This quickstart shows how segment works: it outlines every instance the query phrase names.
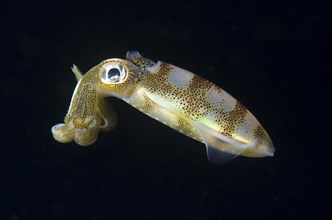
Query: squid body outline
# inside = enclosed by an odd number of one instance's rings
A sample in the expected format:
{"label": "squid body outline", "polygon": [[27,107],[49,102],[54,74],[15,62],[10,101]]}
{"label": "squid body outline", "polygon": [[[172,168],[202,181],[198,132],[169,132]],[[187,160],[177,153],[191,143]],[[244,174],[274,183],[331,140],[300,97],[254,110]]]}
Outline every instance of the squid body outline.
{"label": "squid body outline", "polygon": [[110,96],[121,99],[147,115],[180,132],[206,145],[208,159],[213,163],[218,164],[226,162],[238,156],[259,157],[273,156],[275,150],[272,142],[266,131],[257,119],[238,101],[222,89],[204,78],[176,66],[161,61],[155,62],[147,58],[142,57],[138,51],[128,51],[125,59],[112,58],[103,61],[83,75],[74,64],[72,70],[78,82],[72,97],[69,109],[63,123],[53,126],[51,131],[56,141],[63,143],[68,143],[74,140],[78,145],[85,146],[93,144],[97,139],[99,131],[111,131],[117,123],[117,117],[116,113],[106,98]]}

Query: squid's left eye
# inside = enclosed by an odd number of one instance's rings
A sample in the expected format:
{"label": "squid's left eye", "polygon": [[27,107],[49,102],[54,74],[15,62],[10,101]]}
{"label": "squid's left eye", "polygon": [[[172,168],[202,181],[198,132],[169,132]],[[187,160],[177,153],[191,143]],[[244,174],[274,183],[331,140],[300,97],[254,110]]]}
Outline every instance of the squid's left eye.
{"label": "squid's left eye", "polygon": [[121,65],[117,63],[113,63],[115,64],[109,64],[105,66],[101,74],[101,81],[107,84],[111,84],[120,83],[126,78],[127,74],[127,70]]}

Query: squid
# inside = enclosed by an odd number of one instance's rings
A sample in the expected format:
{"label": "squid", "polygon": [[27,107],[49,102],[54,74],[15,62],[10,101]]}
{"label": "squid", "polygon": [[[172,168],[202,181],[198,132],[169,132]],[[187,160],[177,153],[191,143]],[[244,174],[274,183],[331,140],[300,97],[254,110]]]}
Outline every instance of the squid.
{"label": "squid", "polygon": [[208,158],[211,162],[217,164],[224,163],[240,155],[242,156],[259,158],[260,157],[273,156],[275,150],[269,135],[257,119],[238,101],[225,91],[206,79],[174,65],[160,61],[156,62],[142,56],[136,51],[128,51],[125,59],[112,58],[103,61],[83,75],[81,71],[73,64],[72,70],[78,82],[74,91],[69,108],[63,123],[58,124],[52,127],[51,131],[55,140],[62,143],[68,143],[74,140],[78,145],[85,146],[92,145],[97,139],[99,131],[111,131],[117,123],[117,115],[106,97],[117,97],[149,116],[187,136],[205,144]]}

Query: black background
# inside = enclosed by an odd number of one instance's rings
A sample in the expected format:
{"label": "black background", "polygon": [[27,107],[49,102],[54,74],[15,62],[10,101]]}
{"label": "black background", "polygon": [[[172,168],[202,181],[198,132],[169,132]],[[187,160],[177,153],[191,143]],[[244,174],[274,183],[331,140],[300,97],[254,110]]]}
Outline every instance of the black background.
{"label": "black background", "polygon": [[[0,157],[0,219],[86,219],[93,220],[116,219],[191,219],[195,220],[216,219],[329,219],[331,215],[331,167],[330,162],[331,134],[331,85],[332,81],[331,46],[331,24],[330,16],[332,5],[329,1],[220,1],[216,0],[196,1],[109,1],[21,1],[11,1],[1,4],[2,41],[1,58],[2,62],[0,129],[1,140]],[[120,100],[110,99],[118,112],[119,122],[114,132],[100,134],[98,141],[91,147],[80,147],[75,144],[59,144],[52,137],[50,127],[61,122],[67,110],[76,82],[69,68],[74,62],[84,72],[106,58],[124,58],[127,50],[137,50],[152,60],[162,60],[192,71],[217,84],[242,102],[260,120],[271,136],[277,151],[273,158],[256,159],[240,157],[225,165],[215,166],[207,161],[204,145],[188,138],[146,116]]]}

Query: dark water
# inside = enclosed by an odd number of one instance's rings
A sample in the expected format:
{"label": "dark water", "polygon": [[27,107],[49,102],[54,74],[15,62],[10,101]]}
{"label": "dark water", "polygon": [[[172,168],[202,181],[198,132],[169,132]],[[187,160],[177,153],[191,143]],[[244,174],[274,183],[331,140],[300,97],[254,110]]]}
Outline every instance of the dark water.
{"label": "dark water", "polygon": [[[332,206],[330,150],[331,146],[331,89],[332,78],[330,13],[332,4],[328,1],[225,1],[178,1],[174,3],[162,1],[152,3],[120,1],[58,1],[53,3],[40,1],[9,1],[2,5],[2,57],[0,131],[2,141],[0,151],[0,219],[87,219],[91,220],[126,219],[190,219],[194,220],[217,219],[330,219]],[[237,98],[261,121],[270,134],[277,150],[274,158],[254,159],[240,157],[225,165],[217,166],[210,164],[207,160],[204,146],[156,122],[119,100],[111,99],[119,115],[119,124],[112,133],[101,134],[97,142],[91,147],[82,148],[75,144],[60,144],[53,140],[50,130],[51,126],[61,122],[67,110],[76,82],[70,70],[72,63],[76,64],[85,72],[105,58],[124,58],[126,50],[137,50],[152,60],[163,60],[199,74],[220,86]]]}

